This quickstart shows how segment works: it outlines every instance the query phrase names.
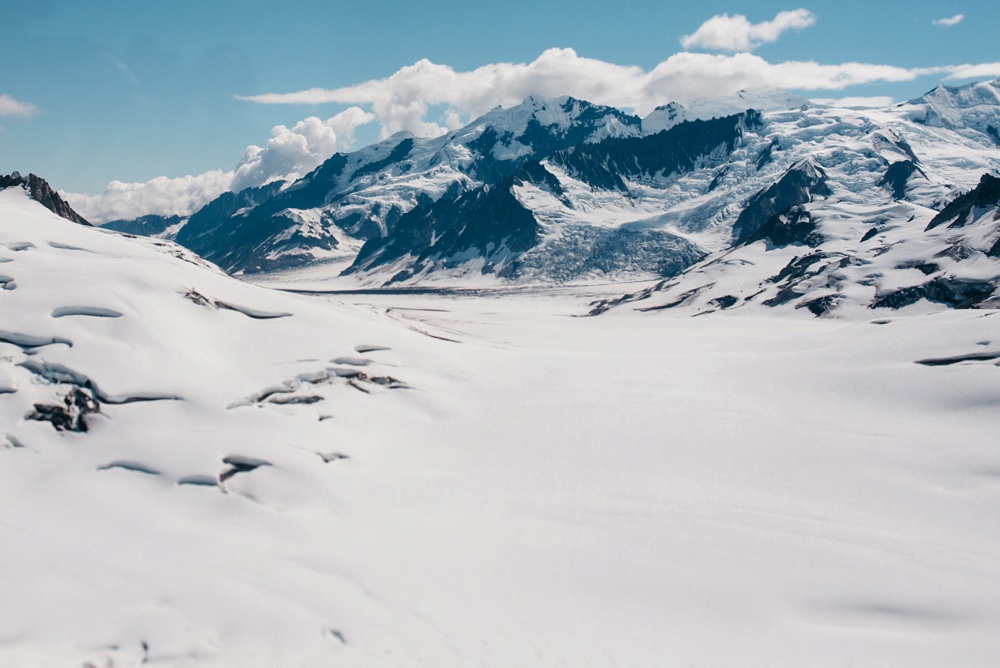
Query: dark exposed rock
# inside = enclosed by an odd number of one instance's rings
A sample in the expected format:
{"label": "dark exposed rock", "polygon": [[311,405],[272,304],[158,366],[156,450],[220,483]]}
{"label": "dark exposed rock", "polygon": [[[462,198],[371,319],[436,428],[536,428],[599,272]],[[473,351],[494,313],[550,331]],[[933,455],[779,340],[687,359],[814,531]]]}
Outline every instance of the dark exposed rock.
{"label": "dark exposed rock", "polygon": [[514,176],[513,183],[517,185],[532,184],[560,198],[565,198],[565,193],[560,183],[557,178],[536,160],[527,160]]}
{"label": "dark exposed rock", "polygon": [[723,178],[727,175],[728,171],[728,167],[724,166],[716,173],[709,185],[707,189],[708,193],[714,191],[721,183]]}
{"label": "dark exposed rock", "polygon": [[[289,220],[276,221],[271,218],[273,214],[285,207],[264,207],[266,203],[271,202],[283,184],[276,182],[257,188],[249,188],[237,193],[230,192],[224,193],[191,216],[174,239],[180,244],[229,271],[233,271],[246,265],[255,266],[254,257],[262,252],[261,245],[275,235],[280,233],[292,224]],[[238,212],[250,208],[251,216],[234,216]]]}
{"label": "dark exposed rock", "polygon": [[666,310],[680,306],[684,304],[699,294],[713,287],[714,283],[703,285],[685,292],[678,296],[678,298],[668,303],[651,307],[639,309],[641,311],[646,312],[651,311]]}
{"label": "dark exposed rock", "polygon": [[597,300],[588,304],[591,308],[587,315],[591,316],[595,316],[603,314],[611,309],[627,303],[631,303],[644,300],[650,298],[654,292],[664,290],[673,285],[668,286],[666,281],[661,281],[655,285],[635,293],[627,293],[618,298]]}
{"label": "dark exposed rock", "polygon": [[889,308],[898,309],[912,304],[922,299],[960,309],[973,308],[990,297],[997,288],[996,281],[978,281],[939,277],[924,284],[902,288],[877,297],[869,307],[874,308]]}
{"label": "dark exposed rock", "polygon": [[[839,256],[821,252],[815,252],[808,255],[795,257],[777,274],[765,282],[784,285],[773,298],[761,302],[767,306],[773,307],[788,303],[806,294],[807,288],[800,285],[804,280],[817,276],[832,266],[843,268],[851,263],[851,258],[841,256],[841,260],[831,262],[826,260],[834,260]],[[813,308],[822,308],[823,304],[818,304]]]}
{"label": "dark exposed rock", "polygon": [[959,262],[966,260],[973,256],[975,252],[960,240],[946,247],[945,249],[935,254],[933,258],[949,258]]}
{"label": "dark exposed rock", "polygon": [[820,166],[809,159],[797,164],[788,170],[779,181],[751,198],[733,226],[733,238],[736,245],[747,243],[775,217],[786,214],[795,207],[800,207],[819,196],[826,197],[832,194],[827,184],[827,176]]}
{"label": "dark exposed rock", "polygon": [[838,294],[832,294],[806,301],[796,306],[796,308],[806,308],[812,313],[818,317],[823,316],[837,306],[843,296]]}
{"label": "dark exposed rock", "polygon": [[878,227],[872,227],[862,236],[861,241],[862,243],[868,241],[876,236],[880,231]]}
{"label": "dark exposed rock", "polygon": [[987,173],[983,175],[977,187],[967,193],[959,196],[948,205],[930,221],[925,230],[930,230],[948,222],[948,228],[956,228],[965,226],[970,222],[975,209],[982,209],[1000,206],[1000,178]]}
{"label": "dark exposed rock", "polygon": [[793,281],[817,274],[822,270],[809,272],[809,268],[818,262],[832,257],[825,252],[816,252],[805,256],[797,256],[790,261],[778,274],[768,279],[768,282],[775,283],[779,283],[786,280]]}
{"label": "dark exposed rock", "polygon": [[406,138],[394,147],[387,157],[380,160],[371,162],[357,169],[351,177],[353,181],[365,175],[375,173],[391,165],[404,160],[408,157],[416,141],[412,138]]}
{"label": "dark exposed rock", "polygon": [[887,189],[891,192],[894,199],[899,200],[904,199],[906,191],[915,175],[918,175],[926,180],[926,174],[911,160],[904,160],[892,163],[885,174],[878,184],[879,186]]}
{"label": "dark exposed rock", "polygon": [[32,199],[41,204],[57,215],[73,222],[88,226],[92,225],[76,212],[72,208],[45,180],[31,173],[26,179],[16,171],[6,176],[0,174],[0,190],[10,187],[22,187]]}
{"label": "dark exposed rock", "polygon": [[799,284],[795,283],[782,288],[775,296],[762,302],[763,306],[774,307],[783,305],[803,296],[805,293],[796,288]]}
{"label": "dark exposed rock", "polygon": [[773,161],[773,154],[779,145],[779,141],[777,139],[773,139],[769,145],[763,150],[756,161],[755,166],[758,171],[768,164]]}
{"label": "dark exposed rock", "polygon": [[88,414],[100,413],[100,404],[90,389],[74,387],[67,394],[62,405],[34,404],[34,411],[26,416],[27,420],[45,421],[50,422],[57,431],[87,432],[89,428],[86,418]]}
{"label": "dark exposed rock", "polygon": [[1000,258],[1000,237],[994,244],[986,253],[987,256],[996,258]]}
{"label": "dark exposed rock", "polygon": [[738,298],[732,295],[726,295],[710,300],[708,304],[716,306],[724,310],[729,308],[736,304],[739,300]]}
{"label": "dark exposed rock", "polygon": [[905,263],[897,266],[896,269],[916,269],[925,275],[930,275],[940,270],[940,266],[938,264],[931,262],[912,262],[910,263]]}
{"label": "dark exposed rock", "polygon": [[776,247],[784,247],[795,244],[817,247],[825,241],[823,235],[818,232],[816,224],[809,211],[799,207],[794,207],[785,213],[772,216],[756,232],[745,239],[744,243],[750,243],[760,240],[764,240]]}

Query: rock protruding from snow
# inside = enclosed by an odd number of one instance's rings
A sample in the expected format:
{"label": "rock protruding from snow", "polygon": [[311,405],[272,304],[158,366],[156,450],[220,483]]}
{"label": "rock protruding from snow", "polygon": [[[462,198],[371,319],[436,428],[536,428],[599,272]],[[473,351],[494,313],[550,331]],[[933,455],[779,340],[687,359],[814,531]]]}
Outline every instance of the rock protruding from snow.
{"label": "rock protruding from snow", "polygon": [[809,203],[816,197],[827,197],[831,194],[826,173],[817,163],[811,160],[806,160],[790,168],[780,180],[751,198],[735,223],[733,229],[733,238],[736,245],[748,243],[763,238],[760,233],[776,225],[778,217],[789,214],[793,208]]}
{"label": "rock protruding from snow", "polygon": [[38,202],[57,215],[61,217],[76,223],[89,226],[89,222],[81,216],[42,178],[30,173],[27,178],[23,177],[16,171],[6,176],[0,174],[0,190],[10,187],[22,187],[32,199]]}
{"label": "rock protruding from snow", "polygon": [[1000,214],[1000,178],[989,174],[984,174],[977,187],[967,193],[956,198],[931,220],[926,229],[929,230],[945,224],[950,228],[964,227],[978,218],[988,209],[994,210],[995,214]]}
{"label": "rock protruding from snow", "polygon": [[890,191],[895,200],[905,200],[907,192],[912,186],[912,180],[918,180],[927,181],[927,176],[919,166],[912,160],[901,160],[891,164],[883,177],[877,184]]}

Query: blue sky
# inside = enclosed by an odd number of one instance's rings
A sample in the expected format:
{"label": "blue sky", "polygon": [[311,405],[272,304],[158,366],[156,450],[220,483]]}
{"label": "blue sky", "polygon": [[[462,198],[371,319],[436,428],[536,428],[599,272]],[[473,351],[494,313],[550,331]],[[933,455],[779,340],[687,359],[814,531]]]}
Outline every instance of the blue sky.
{"label": "blue sky", "polygon": [[[314,152],[356,146],[398,129],[421,130],[450,127],[497,103],[508,104],[523,92],[593,97],[624,82],[601,101],[641,107],[733,86],[740,77],[784,83],[838,81],[844,77],[855,84],[833,89],[799,90],[810,97],[883,96],[903,101],[941,83],[968,82],[967,71],[934,69],[967,64],[994,64],[975,72],[979,80],[1000,77],[999,3],[982,1],[862,2],[851,0],[793,3],[623,1],[589,6],[561,0],[458,1],[349,3],[293,0],[277,3],[252,0],[176,0],[169,2],[34,0],[15,11],[5,10],[0,30],[0,171],[36,171],[64,191],[98,194],[109,181],[142,182],[161,176],[172,178],[220,170],[211,187],[221,187],[250,145],[274,149],[271,156],[255,154],[243,159],[246,179],[263,178],[269,169],[306,169],[291,153],[296,142]],[[807,68],[769,68],[793,61],[837,66],[852,62],[893,67],[889,70],[848,68],[813,76]],[[714,39],[698,38],[682,46],[681,39],[724,13]],[[446,69],[408,69],[388,83],[359,85],[384,79],[424,59]],[[717,82],[697,68],[733,69]],[[649,86],[649,76],[658,66],[670,75]],[[490,69],[496,63],[533,64],[530,68]],[[733,16],[744,15],[752,31],[741,31]],[[294,128],[305,118],[314,116],[318,126]],[[309,89],[323,90],[289,99],[281,96]],[[352,107],[359,107],[333,123],[324,122]],[[278,124],[290,129],[286,135],[271,135]],[[951,26],[932,23],[961,15]],[[697,55],[690,60],[676,57],[682,51]],[[722,45],[719,34],[737,40]]]}

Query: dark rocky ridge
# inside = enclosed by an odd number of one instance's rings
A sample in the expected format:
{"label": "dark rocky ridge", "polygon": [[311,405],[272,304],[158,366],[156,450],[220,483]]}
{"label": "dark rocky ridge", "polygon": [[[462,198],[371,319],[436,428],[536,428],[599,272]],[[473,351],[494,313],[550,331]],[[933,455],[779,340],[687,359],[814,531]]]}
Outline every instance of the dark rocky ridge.
{"label": "dark rocky ridge", "polygon": [[879,181],[878,185],[887,189],[892,193],[894,199],[901,200],[905,198],[907,189],[910,185],[911,180],[917,175],[926,180],[926,174],[911,160],[903,160],[892,163],[887,170],[883,178]]}
{"label": "dark rocky ridge", "polygon": [[874,308],[888,308],[897,309],[913,304],[922,299],[960,309],[974,308],[991,297],[997,288],[997,281],[978,281],[954,278],[939,277],[921,285],[906,287],[877,297],[870,306]]}
{"label": "dark rocky ridge", "polygon": [[[810,161],[805,161],[794,166],[785,173],[780,180],[751,198],[735,222],[733,229],[734,245],[741,245],[763,238],[769,234],[769,229],[777,232],[783,227],[788,234],[789,242],[801,236],[804,242],[812,230],[796,229],[779,219],[783,216],[789,216],[793,208],[802,206],[812,201],[816,196],[828,197],[831,193],[827,181],[827,175],[820,166]],[[802,216],[795,216],[796,220]]]}
{"label": "dark rocky ridge", "polygon": [[963,227],[969,222],[974,209],[978,208],[982,209],[1000,206],[1000,178],[987,173],[983,175],[977,187],[965,194],[958,197],[950,203],[928,223],[926,231],[947,223],[950,228]]}
{"label": "dark rocky ridge", "polygon": [[20,187],[27,191],[30,197],[57,215],[73,222],[83,225],[90,226],[91,224],[74,210],[45,180],[31,173],[26,179],[16,171],[7,176],[0,175],[0,190],[10,187]]}

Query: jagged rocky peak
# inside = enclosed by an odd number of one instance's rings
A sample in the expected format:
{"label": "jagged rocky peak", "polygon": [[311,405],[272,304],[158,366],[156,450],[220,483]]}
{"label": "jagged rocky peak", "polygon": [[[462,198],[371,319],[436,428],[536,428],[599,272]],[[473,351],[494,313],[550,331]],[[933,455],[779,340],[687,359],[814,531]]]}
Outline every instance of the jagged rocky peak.
{"label": "jagged rocky peak", "polygon": [[928,181],[927,177],[923,170],[912,160],[901,160],[892,163],[881,180],[877,184],[890,191],[895,200],[903,200],[914,180]]}
{"label": "jagged rocky peak", "polygon": [[[947,223],[949,228],[964,227],[990,209],[994,209],[994,220],[1000,215],[1000,177],[985,173],[976,188],[956,198],[931,220],[926,229],[929,230]],[[998,240],[996,249],[1000,249],[1000,240]]]}
{"label": "jagged rocky peak", "polygon": [[43,179],[32,173],[26,178],[21,176],[19,172],[15,171],[6,176],[0,174],[0,190],[10,187],[22,187],[31,198],[59,216],[76,223],[88,226],[92,225],[81,216]]}
{"label": "jagged rocky peak", "polygon": [[816,197],[827,197],[831,194],[826,173],[821,166],[810,157],[791,167],[776,183],[761,191],[751,198],[733,226],[733,238],[736,245],[748,243],[764,238],[760,234],[779,224],[781,217],[786,216],[796,207],[800,207],[812,201]]}

